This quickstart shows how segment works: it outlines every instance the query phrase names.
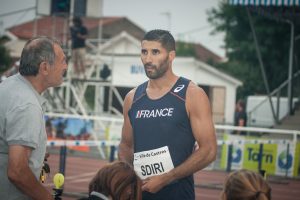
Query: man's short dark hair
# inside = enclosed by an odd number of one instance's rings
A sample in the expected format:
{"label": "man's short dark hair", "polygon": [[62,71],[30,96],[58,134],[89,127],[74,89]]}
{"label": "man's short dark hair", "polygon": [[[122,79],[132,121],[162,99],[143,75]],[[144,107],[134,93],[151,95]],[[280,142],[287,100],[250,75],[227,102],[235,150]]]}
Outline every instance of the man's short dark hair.
{"label": "man's short dark hair", "polygon": [[162,47],[164,47],[168,52],[172,51],[176,51],[175,43],[175,39],[174,38],[169,31],[158,29],[154,29],[156,30],[152,30],[148,32],[147,32],[142,40],[152,41],[156,41],[160,43],[161,43]]}
{"label": "man's short dark hair", "polygon": [[53,65],[55,60],[54,44],[61,44],[56,40],[48,37],[40,36],[41,37],[36,37],[29,40],[25,45],[22,51],[19,70],[20,74],[24,76],[35,76],[38,74],[39,70],[39,66],[41,62],[47,62],[51,65]]}
{"label": "man's short dark hair", "polygon": [[74,25],[77,26],[81,26],[82,25],[82,21],[80,17],[74,17],[73,20]]}
{"label": "man's short dark hair", "polygon": [[244,111],[246,107],[245,101],[241,99],[239,100],[238,100],[237,104],[241,106]]}

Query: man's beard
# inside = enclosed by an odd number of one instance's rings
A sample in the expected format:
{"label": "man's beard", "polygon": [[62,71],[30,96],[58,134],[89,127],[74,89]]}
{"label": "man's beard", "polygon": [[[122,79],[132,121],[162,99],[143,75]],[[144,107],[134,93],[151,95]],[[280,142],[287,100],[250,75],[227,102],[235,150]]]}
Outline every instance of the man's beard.
{"label": "man's beard", "polygon": [[[169,64],[168,60],[168,56],[164,61],[160,63],[159,67],[156,66],[158,65],[153,65],[150,63],[146,63],[144,66],[145,71],[146,75],[149,79],[157,79],[161,77],[165,74],[168,69],[168,64]],[[147,68],[149,68],[153,70],[154,71],[147,71]]]}

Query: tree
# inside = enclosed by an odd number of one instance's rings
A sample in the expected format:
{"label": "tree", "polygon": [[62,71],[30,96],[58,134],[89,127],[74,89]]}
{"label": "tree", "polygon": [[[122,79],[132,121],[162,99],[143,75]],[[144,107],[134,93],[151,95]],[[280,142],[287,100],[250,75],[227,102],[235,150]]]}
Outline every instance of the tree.
{"label": "tree", "polygon": [[[233,6],[223,2],[220,3],[218,8],[214,8],[208,12],[208,20],[214,27],[214,33],[225,32],[225,43],[226,55],[228,58],[228,62],[217,65],[216,67],[226,71],[239,79],[244,83],[243,87],[238,89],[238,98],[256,94],[266,94],[266,90],[263,82],[262,75],[257,56],[254,41],[249,22],[245,6]],[[282,21],[267,17],[255,11],[258,10],[252,8],[250,11],[255,29],[267,77],[271,91],[278,87],[283,81],[287,80],[288,76],[288,63],[290,39],[290,25]],[[300,28],[298,24],[295,28],[296,35],[299,35]],[[299,57],[299,46],[295,45],[295,51],[297,56]]]}
{"label": "tree", "polygon": [[190,56],[196,57],[196,53],[195,51],[194,44],[181,41],[177,41],[176,46],[176,54],[177,56],[181,56],[185,57]]}

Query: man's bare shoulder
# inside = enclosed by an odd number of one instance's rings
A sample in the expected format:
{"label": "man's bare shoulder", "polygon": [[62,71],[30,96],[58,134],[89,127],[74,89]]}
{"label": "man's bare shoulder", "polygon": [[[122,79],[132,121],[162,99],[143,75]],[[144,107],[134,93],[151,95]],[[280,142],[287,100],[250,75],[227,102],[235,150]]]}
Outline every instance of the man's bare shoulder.
{"label": "man's bare shoulder", "polygon": [[198,97],[198,95],[206,97],[207,96],[205,92],[201,87],[197,85],[193,82],[191,81],[189,85],[188,84],[187,92],[187,96],[190,97],[194,97],[192,96],[197,95]]}
{"label": "man's bare shoulder", "polygon": [[130,100],[132,103],[133,98],[137,88],[134,88],[132,89],[126,94],[125,99]]}
{"label": "man's bare shoulder", "polygon": [[137,88],[134,88],[128,92],[125,97],[124,102],[124,107],[128,109],[131,107],[133,100],[136,89]]}
{"label": "man's bare shoulder", "polygon": [[[193,82],[190,82],[190,83],[187,89],[186,98],[186,104],[188,112],[193,112],[197,110],[203,110],[203,107],[207,107],[209,109],[210,106],[208,97],[204,90]],[[198,106],[201,105],[201,107]]]}

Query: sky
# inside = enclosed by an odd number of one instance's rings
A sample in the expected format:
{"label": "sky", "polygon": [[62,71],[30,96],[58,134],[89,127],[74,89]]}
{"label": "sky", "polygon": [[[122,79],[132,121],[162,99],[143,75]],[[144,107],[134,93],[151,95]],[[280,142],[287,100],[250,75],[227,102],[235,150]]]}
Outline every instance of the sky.
{"label": "sky", "polygon": [[[224,44],[223,40],[224,34],[211,35],[213,28],[207,21],[207,10],[218,6],[218,3],[222,0],[139,0],[103,0],[103,9],[102,11],[104,16],[119,16],[126,17],[146,31],[159,28],[169,30],[176,39],[192,42],[200,43],[212,51],[221,56],[225,56],[225,50],[220,47]],[[33,9],[25,11],[24,9],[35,7],[36,0],[0,0],[0,34],[3,34],[4,29],[21,23],[33,19],[35,15],[35,10]],[[10,12],[24,10],[16,14],[6,15]]]}

